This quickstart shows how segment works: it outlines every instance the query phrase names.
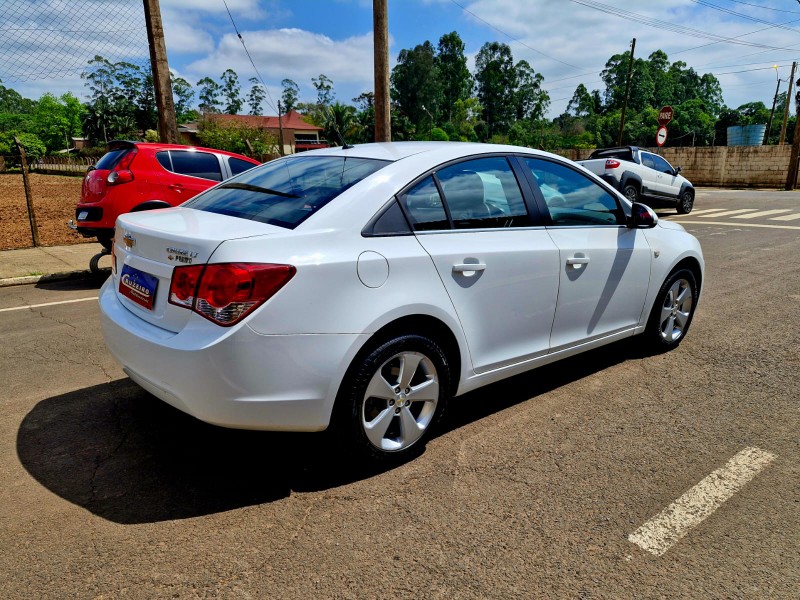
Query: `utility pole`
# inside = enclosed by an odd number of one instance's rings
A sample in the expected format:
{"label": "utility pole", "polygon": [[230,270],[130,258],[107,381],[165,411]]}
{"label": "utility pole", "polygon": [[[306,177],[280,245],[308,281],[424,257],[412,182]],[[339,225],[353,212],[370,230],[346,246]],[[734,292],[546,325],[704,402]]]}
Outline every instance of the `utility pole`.
{"label": "utility pole", "polygon": [[373,0],[374,57],[374,84],[375,142],[386,142],[391,141],[389,87],[388,23],[388,15],[387,0]]}
{"label": "utility pole", "polygon": [[769,139],[771,132],[772,123],[774,114],[781,81],[780,77],[778,77],[777,65],[773,67],[776,69],[777,84],[772,107],[764,140],[764,145],[769,145]]}
{"label": "utility pole", "polygon": [[794,81],[795,72],[797,63],[793,61],[790,77],[788,83],[788,87],[786,99],[783,119],[781,131],[779,144],[784,145],[787,127],[789,108],[791,101],[792,88]]}
{"label": "utility pole", "polygon": [[[798,158],[800,155],[800,115],[797,115],[793,139],[785,188],[786,191],[794,190],[796,185],[798,174]],[[795,102],[797,107],[798,100],[800,100],[800,92],[796,94]],[[795,84],[800,88],[800,79]],[[787,97],[787,104],[791,99]]]}
{"label": "utility pole", "polygon": [[155,97],[158,114],[158,130],[161,143],[179,143],[175,111],[163,29],[160,10],[159,0],[143,0],[145,17],[155,92]]}
{"label": "utility pole", "polygon": [[631,82],[632,76],[632,72],[636,39],[633,38],[631,45],[630,59],[625,91],[625,95],[621,115],[618,137],[617,143],[618,147],[622,145],[622,141],[626,112],[629,96]]}
{"label": "utility pole", "polygon": [[280,156],[285,156],[284,141],[284,137],[282,121],[282,116],[283,108],[279,99],[277,103],[278,112],[279,128],[279,152]]}

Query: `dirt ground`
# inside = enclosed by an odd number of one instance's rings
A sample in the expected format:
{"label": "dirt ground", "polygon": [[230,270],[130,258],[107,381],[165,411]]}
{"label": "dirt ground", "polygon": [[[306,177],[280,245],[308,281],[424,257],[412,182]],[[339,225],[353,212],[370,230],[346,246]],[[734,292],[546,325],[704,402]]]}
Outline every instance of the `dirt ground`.
{"label": "dirt ground", "polygon": [[[30,178],[34,209],[36,216],[41,244],[47,246],[83,243],[94,241],[94,238],[85,238],[68,228],[66,224],[69,219],[74,218],[75,207],[79,199],[82,180],[80,177],[35,174],[31,174]],[[33,245],[21,173],[13,174],[0,174],[0,250],[32,247]]]}

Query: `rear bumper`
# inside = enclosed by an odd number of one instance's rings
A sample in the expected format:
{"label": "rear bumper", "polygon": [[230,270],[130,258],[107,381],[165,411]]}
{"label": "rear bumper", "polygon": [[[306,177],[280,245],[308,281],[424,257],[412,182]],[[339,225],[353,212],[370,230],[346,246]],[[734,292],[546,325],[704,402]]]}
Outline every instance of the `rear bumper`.
{"label": "rear bumper", "polygon": [[110,277],[100,292],[101,325],[107,346],[132,380],[163,401],[205,422],[230,428],[284,431],[320,431],[328,426],[337,390],[345,370],[366,336],[354,334],[319,335],[260,335],[245,324],[228,329],[217,327],[207,322],[185,328],[182,332],[175,334],[146,323],[127,310],[118,300]]}

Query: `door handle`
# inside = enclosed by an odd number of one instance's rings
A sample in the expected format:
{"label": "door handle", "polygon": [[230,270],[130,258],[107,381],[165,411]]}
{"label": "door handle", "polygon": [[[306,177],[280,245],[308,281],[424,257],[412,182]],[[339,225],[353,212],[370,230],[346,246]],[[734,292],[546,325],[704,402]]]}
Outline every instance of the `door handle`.
{"label": "door handle", "polygon": [[482,263],[461,263],[453,265],[453,272],[459,273],[472,272],[483,271],[486,269],[486,265]]}
{"label": "door handle", "polygon": [[573,266],[576,268],[581,268],[581,266],[589,263],[590,261],[589,257],[583,256],[574,256],[567,259],[566,264]]}

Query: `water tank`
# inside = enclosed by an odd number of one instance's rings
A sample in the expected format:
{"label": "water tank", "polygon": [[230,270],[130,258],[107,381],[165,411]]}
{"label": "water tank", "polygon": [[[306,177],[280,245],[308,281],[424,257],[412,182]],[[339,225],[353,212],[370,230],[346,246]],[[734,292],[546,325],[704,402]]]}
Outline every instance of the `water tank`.
{"label": "water tank", "polygon": [[746,126],[732,126],[727,128],[727,146],[759,146],[763,144],[766,128],[766,124],[755,124]]}

